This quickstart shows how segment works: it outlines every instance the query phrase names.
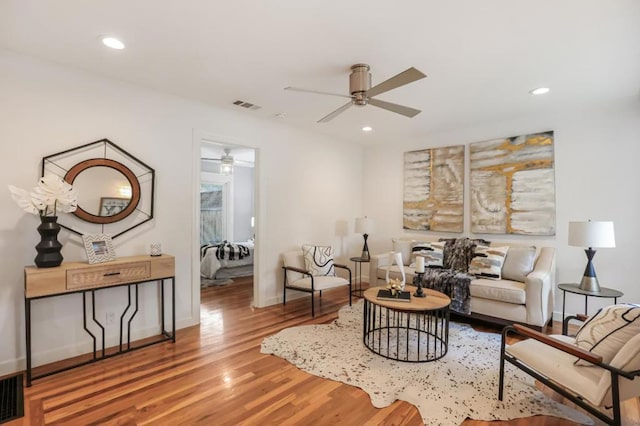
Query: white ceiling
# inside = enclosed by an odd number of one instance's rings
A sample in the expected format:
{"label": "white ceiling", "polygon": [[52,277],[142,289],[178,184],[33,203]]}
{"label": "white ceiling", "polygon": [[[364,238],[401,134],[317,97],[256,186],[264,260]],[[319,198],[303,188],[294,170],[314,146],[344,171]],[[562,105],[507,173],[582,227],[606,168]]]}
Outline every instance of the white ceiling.
{"label": "white ceiling", "polygon": [[[0,0],[0,46],[19,52],[238,111],[337,137],[364,143],[392,143],[400,138],[421,137],[428,133],[534,113],[541,110],[611,102],[626,98],[640,98],[640,0],[408,0],[404,1],[372,0],[163,0]],[[350,109],[327,124],[315,122],[344,103],[342,98],[284,91],[286,85],[347,94],[349,66],[362,62],[370,64],[374,85],[414,65],[429,77],[381,95],[380,99],[422,109],[422,113],[411,119],[371,106]],[[114,35],[128,46],[119,52],[101,46],[99,35]],[[238,99],[261,105],[260,110],[245,110],[231,104]],[[550,86],[550,94],[535,97],[528,94],[530,88]],[[365,134],[359,129],[369,123],[375,131]],[[283,111],[287,118],[275,118]]]}

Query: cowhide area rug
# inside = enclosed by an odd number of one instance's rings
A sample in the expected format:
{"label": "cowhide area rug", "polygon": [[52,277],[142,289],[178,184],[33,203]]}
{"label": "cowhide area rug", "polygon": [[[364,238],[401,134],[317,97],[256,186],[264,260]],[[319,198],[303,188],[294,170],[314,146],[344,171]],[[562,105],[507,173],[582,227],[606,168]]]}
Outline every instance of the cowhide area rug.
{"label": "cowhide area rug", "polygon": [[368,393],[374,406],[380,408],[388,406],[396,400],[407,401],[417,407],[426,425],[459,425],[467,418],[478,420],[506,420],[543,414],[569,419],[582,424],[593,424],[590,418],[543,395],[534,385],[533,379],[507,363],[506,367],[504,402],[497,399],[499,372],[500,335],[474,331],[469,325],[450,323],[448,354],[443,358],[434,362],[420,363],[405,363],[386,359],[371,352],[362,342],[362,316],[363,304],[362,299],[351,307],[347,306],[340,309],[338,319],[327,325],[311,325],[288,328],[263,340],[261,352],[278,356],[311,374],[361,388]]}

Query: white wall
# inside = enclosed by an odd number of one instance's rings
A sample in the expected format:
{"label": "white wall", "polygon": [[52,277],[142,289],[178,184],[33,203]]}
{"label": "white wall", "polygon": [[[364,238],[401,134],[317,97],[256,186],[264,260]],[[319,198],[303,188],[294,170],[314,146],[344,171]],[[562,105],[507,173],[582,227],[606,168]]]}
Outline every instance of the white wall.
{"label": "white wall", "polygon": [[[521,117],[508,121],[486,123],[425,136],[419,140],[401,141],[391,147],[370,147],[365,153],[364,213],[375,220],[375,230],[369,238],[372,254],[391,250],[391,237],[403,234],[402,224],[403,152],[411,150],[453,145],[466,145],[465,235],[470,235],[470,225],[468,179],[468,143],[547,130],[555,130],[557,233],[555,237],[531,237],[508,235],[484,235],[488,240],[517,241],[530,241],[534,244],[555,246],[557,250],[557,283],[578,282],[587,263],[583,249],[567,245],[568,221],[611,220],[615,224],[616,248],[598,250],[594,262],[601,286],[617,289],[625,293],[622,302],[640,303],[640,289],[635,268],[637,260],[636,245],[640,232],[640,191],[637,186],[640,181],[640,103],[635,96],[614,104],[580,108],[561,108],[534,116]],[[567,313],[584,312],[584,297],[567,294]],[[589,298],[589,313],[614,300]],[[555,312],[562,312],[562,292],[557,290]]]}
{"label": "white wall", "polygon": [[[163,251],[176,256],[177,292],[177,326],[183,327],[200,321],[191,314],[198,311],[199,276],[192,273],[192,253],[199,243],[193,236],[196,191],[193,159],[199,157],[199,143],[194,153],[194,131],[203,131],[259,150],[257,238],[258,246],[257,304],[261,306],[277,302],[281,296],[282,277],[279,266],[279,253],[307,242],[334,244],[343,258],[358,252],[359,235],[340,236],[337,224],[361,215],[362,166],[363,148],[289,128],[279,123],[251,117],[251,112],[222,109],[93,75],[0,50],[0,182],[26,188],[34,186],[39,175],[41,157],[106,137],[156,169],[156,200],[154,220],[115,240],[116,255],[122,256],[148,253],[149,242],[161,241]],[[22,266],[32,264],[38,239],[38,218],[20,211],[6,189],[0,207],[0,262],[3,278],[0,288],[0,375],[24,368],[24,314]],[[69,296],[36,301],[33,306],[33,356],[36,365],[86,351],[88,340],[81,328],[80,296]],[[154,289],[150,287],[142,292],[144,308],[137,326],[146,333],[153,332],[157,318]],[[60,236],[66,261],[86,259],[78,237],[62,231]],[[110,309],[119,308],[122,289],[101,292],[99,304]],[[98,319],[103,318],[105,308],[99,308]]]}

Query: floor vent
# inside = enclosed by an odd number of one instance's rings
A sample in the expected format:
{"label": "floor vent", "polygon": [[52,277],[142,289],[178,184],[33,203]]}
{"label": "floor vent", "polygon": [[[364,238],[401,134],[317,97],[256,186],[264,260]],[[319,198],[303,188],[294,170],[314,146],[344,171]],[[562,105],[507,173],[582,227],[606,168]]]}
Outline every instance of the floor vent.
{"label": "floor vent", "polygon": [[0,379],[0,423],[7,422],[24,416],[23,387],[23,375],[21,374],[16,376]]}

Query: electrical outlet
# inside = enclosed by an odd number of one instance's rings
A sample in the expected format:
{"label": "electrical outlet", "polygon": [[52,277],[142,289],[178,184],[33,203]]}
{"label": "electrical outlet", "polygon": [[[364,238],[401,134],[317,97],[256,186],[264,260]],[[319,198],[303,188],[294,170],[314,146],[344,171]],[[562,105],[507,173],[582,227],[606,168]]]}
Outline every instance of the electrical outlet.
{"label": "electrical outlet", "polygon": [[113,325],[115,322],[115,312],[107,312],[106,315],[106,320],[105,325]]}

